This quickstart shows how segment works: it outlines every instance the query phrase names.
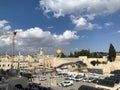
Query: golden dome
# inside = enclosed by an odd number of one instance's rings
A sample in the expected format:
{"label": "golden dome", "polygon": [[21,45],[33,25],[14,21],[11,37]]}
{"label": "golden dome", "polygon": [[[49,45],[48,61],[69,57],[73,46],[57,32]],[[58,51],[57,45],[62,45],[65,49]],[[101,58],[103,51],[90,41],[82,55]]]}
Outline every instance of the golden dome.
{"label": "golden dome", "polygon": [[62,54],[62,50],[61,49],[57,49],[56,52],[58,54]]}

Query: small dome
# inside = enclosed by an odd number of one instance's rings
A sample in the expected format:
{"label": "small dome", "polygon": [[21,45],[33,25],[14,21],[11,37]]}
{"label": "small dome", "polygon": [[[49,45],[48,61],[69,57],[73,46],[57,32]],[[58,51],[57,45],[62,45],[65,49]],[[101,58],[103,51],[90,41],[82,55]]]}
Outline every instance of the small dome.
{"label": "small dome", "polygon": [[61,49],[57,49],[56,52],[58,54],[62,54],[62,50]]}

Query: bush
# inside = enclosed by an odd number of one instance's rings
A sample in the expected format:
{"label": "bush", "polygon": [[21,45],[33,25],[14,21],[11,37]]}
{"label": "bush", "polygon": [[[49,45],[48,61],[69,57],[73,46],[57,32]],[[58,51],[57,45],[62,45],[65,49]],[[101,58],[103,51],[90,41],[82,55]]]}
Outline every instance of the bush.
{"label": "bush", "polygon": [[105,61],[103,61],[102,64],[107,64],[107,62]]}
{"label": "bush", "polygon": [[98,62],[94,61],[89,62],[94,66],[97,64],[97,63]]}
{"label": "bush", "polygon": [[83,63],[82,66],[87,66],[87,64],[85,63]]}

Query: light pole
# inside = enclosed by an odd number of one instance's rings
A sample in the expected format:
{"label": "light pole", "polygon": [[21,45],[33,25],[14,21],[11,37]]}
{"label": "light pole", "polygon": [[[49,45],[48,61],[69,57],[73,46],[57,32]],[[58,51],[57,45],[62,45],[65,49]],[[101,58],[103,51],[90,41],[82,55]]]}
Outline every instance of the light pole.
{"label": "light pole", "polygon": [[15,68],[13,67],[14,59],[14,51],[15,41],[15,37],[17,33],[15,30],[12,34],[12,58],[11,65],[11,69]]}
{"label": "light pole", "polygon": [[20,73],[19,74],[20,71],[20,57],[21,55],[19,51],[19,53],[18,64],[18,68],[17,66],[18,72],[18,76]]}
{"label": "light pole", "polygon": [[[11,71],[13,68],[14,56],[14,51],[15,41],[15,37],[17,33],[17,31],[13,31],[12,34],[12,53],[11,58],[12,56],[11,67]],[[3,33],[3,35],[7,35],[8,34],[5,30]]]}

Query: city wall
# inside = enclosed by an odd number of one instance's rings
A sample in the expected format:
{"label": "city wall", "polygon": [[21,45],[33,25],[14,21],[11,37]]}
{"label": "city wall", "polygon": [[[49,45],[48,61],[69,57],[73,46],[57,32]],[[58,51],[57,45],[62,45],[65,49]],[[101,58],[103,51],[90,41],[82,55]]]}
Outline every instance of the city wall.
{"label": "city wall", "polygon": [[[107,61],[107,57],[105,56],[102,57],[104,58],[87,58],[87,56],[81,56],[77,58],[65,58],[55,57],[52,55],[43,55],[33,56],[27,55],[29,56],[24,56],[20,55],[22,56],[15,56],[14,58],[14,62],[13,64],[16,69],[18,68],[18,64],[19,62],[19,66],[22,68],[33,69],[40,66],[40,65],[44,65],[49,68],[49,67],[53,66],[51,67],[56,67],[62,64],[72,62],[82,61],[87,64],[87,67],[90,68],[99,69],[103,69],[104,74],[105,73],[109,73],[114,70],[120,69],[120,55],[117,55],[115,62],[109,62]],[[9,55],[9,57],[3,56],[5,57],[0,57],[0,69],[4,69],[6,70],[11,68],[11,64],[12,60]],[[98,60],[100,62],[107,62],[107,64],[101,64],[94,66],[89,62],[93,61],[97,61]]]}

